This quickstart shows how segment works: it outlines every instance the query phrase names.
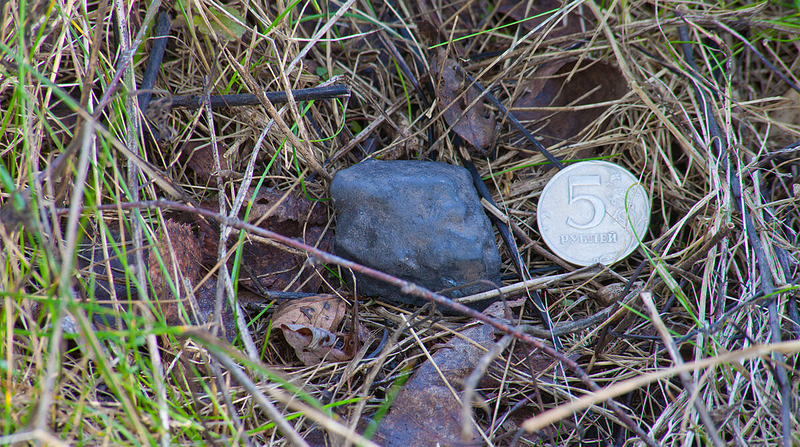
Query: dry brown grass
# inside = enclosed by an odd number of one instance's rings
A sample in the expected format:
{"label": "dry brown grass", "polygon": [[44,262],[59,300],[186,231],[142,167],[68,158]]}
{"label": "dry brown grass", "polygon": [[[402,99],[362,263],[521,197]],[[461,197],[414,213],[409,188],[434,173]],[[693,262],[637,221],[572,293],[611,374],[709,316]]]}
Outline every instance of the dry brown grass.
{"label": "dry brown grass", "polygon": [[[559,6],[576,27],[563,34],[559,20],[530,33],[512,20],[487,1],[438,2],[298,2],[236,1],[228,3],[243,20],[237,25],[211,0],[165,2],[160,8],[176,16],[154,91],[174,95],[239,93],[310,88],[331,80],[351,86],[351,99],[228,108],[175,109],[165,123],[176,132],[169,142],[144,145],[135,96],[153,42],[145,38],[131,60],[125,59],[143,25],[153,26],[159,4],[112,2],[1,2],[0,132],[2,248],[0,349],[3,397],[0,442],[33,441],[54,445],[223,443],[253,445],[319,443],[368,442],[352,432],[359,415],[374,417],[391,387],[467,321],[452,317],[404,331],[378,360],[337,362],[304,368],[275,340],[265,343],[270,313],[254,313],[250,332],[231,347],[197,330],[166,325],[153,302],[146,261],[137,258],[159,240],[170,211],[151,206],[112,211],[98,206],[170,198],[210,203],[224,215],[239,215],[257,188],[300,191],[311,199],[326,199],[330,175],[363,159],[365,150],[380,158],[424,157],[459,165],[458,150],[424,80],[435,51],[425,47],[417,27],[423,18],[437,25],[442,48],[507,107],[524,94],[527,79],[552,61],[579,60],[575,73],[601,62],[617,67],[630,91],[605,105],[602,114],[569,140],[555,142],[547,149],[563,159],[605,158],[636,173],[652,196],[652,220],[639,252],[589,278],[547,282],[540,290],[557,325],[578,321],[623,300],[622,288],[630,282],[634,294],[605,321],[561,336],[565,350],[609,395],[589,394],[584,406],[538,424],[539,432],[518,431],[539,423],[528,418],[587,396],[585,384],[542,357],[527,361],[528,348],[518,341],[502,352],[489,369],[476,422],[493,444],[573,444],[582,437],[632,445],[642,444],[602,400],[611,397],[659,445],[713,444],[713,431],[725,445],[800,445],[797,303],[800,96],[789,84],[800,85],[800,23],[797,6],[788,3],[616,2],[600,5],[578,1]],[[471,155],[500,209],[523,231],[519,247],[532,272],[560,265],[540,244],[535,219],[538,194],[555,171],[488,102],[486,108],[500,121],[491,158],[474,150]],[[100,307],[94,300],[96,281],[106,279],[114,258],[127,260],[113,272],[118,284],[142,302],[135,313]],[[371,332],[391,334],[411,312],[378,302],[361,304],[359,318]],[[236,275],[221,261],[208,279],[233,299]],[[109,313],[126,325],[99,330],[91,319]],[[508,283],[518,282],[508,249],[500,243]],[[333,273],[324,289],[353,299]],[[99,269],[76,261],[93,244]],[[649,292],[661,318],[653,318],[637,292]],[[206,158],[207,176],[188,161],[190,152]],[[514,323],[540,324],[528,305]],[[557,108],[572,118],[588,112],[579,104]],[[527,123],[533,133],[547,138],[547,123]],[[411,79],[390,56],[394,50],[410,68]],[[237,258],[235,245],[213,256]],[[695,68],[686,57],[687,47],[694,51]],[[673,341],[675,358],[662,348]],[[185,300],[184,283],[174,289]],[[219,20],[234,36],[214,25]],[[76,115],[85,131],[76,132]]]}

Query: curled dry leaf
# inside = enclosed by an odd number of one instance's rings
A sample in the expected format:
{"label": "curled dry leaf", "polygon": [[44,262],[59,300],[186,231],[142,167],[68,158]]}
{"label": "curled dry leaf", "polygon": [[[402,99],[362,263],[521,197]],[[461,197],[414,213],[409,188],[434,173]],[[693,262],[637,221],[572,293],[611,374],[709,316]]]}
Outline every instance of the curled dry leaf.
{"label": "curled dry leaf", "polygon": [[341,298],[331,295],[318,295],[285,302],[278,307],[273,316],[273,326],[281,330],[286,340],[294,349],[299,359],[306,365],[318,364],[324,358],[335,361],[351,360],[356,354],[347,341],[356,338],[364,345],[368,345],[374,340],[374,336],[362,324],[357,324],[356,332],[351,329],[340,344],[339,337],[335,332],[346,315],[346,302]]}
{"label": "curled dry leaf", "polygon": [[344,300],[333,295],[321,295],[302,298],[285,302],[278,306],[273,315],[273,326],[278,327],[285,325],[300,325],[311,326],[328,331],[335,331],[345,316],[346,310],[346,304]]}
{"label": "curled dry leaf", "polygon": [[[469,82],[457,70],[457,63],[451,59],[445,57],[442,51],[439,57],[435,58],[431,68],[432,78],[436,92],[439,106],[448,125],[461,137],[477,149],[482,151],[492,143],[494,138],[496,122],[494,118],[486,118],[483,100],[478,101],[473,107],[467,109],[479,95],[478,91],[470,86]],[[467,110],[466,114],[459,120],[464,110]],[[465,93],[460,95],[466,89]]]}
{"label": "curled dry leaf", "polygon": [[338,337],[330,331],[318,328],[295,324],[283,324],[278,327],[283,333],[285,339],[294,349],[299,359],[306,365],[314,365],[318,364],[325,358],[335,361],[344,361],[352,358],[340,349],[335,347]]}

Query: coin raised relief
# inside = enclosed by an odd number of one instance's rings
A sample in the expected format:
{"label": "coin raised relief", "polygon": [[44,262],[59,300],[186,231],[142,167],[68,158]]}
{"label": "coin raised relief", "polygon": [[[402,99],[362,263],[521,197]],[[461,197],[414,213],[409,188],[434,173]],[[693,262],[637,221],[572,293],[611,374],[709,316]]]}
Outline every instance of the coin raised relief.
{"label": "coin raised relief", "polygon": [[574,164],[560,171],[547,183],[540,197],[537,212],[537,220],[541,235],[548,247],[557,255],[570,263],[585,266],[599,262],[608,265],[621,260],[630,254],[645,235],[650,220],[650,201],[646,190],[630,172],[615,164],[603,161],[587,161]]}

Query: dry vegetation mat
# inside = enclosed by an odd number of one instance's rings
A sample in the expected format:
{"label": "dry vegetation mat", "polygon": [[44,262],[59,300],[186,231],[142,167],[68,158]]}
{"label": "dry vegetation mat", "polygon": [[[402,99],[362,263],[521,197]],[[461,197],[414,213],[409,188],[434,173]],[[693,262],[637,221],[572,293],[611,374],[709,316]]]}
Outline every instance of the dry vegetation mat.
{"label": "dry vegetation mat", "polygon": [[[0,390],[0,443],[31,442],[53,445],[219,444],[224,445],[569,445],[799,445],[800,321],[798,306],[800,156],[800,7],[797,2],[557,1],[466,0],[226,1],[0,1]],[[502,298],[482,314],[415,285],[333,256],[336,220],[328,189],[334,173],[367,159],[435,160],[469,168],[494,226],[502,263]],[[650,226],[635,252],[620,263],[576,269],[544,246],[536,222],[538,198],[556,171],[579,160],[607,160],[631,171],[651,196]],[[353,271],[394,284],[406,292],[456,311],[456,316],[360,296],[346,284]]]}

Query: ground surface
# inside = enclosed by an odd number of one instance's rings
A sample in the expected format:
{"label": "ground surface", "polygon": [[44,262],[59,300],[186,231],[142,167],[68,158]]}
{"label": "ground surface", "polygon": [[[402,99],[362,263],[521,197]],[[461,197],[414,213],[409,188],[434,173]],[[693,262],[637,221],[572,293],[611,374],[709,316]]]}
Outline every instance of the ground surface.
{"label": "ground surface", "polygon": [[[3,396],[0,442],[35,441],[53,445],[234,444],[527,445],[563,445],[594,441],[601,445],[800,445],[798,353],[800,328],[797,306],[800,150],[800,4],[788,2],[565,2],[463,1],[375,2],[159,1],[22,2],[0,2],[0,260],[0,367]],[[366,159],[426,159],[477,167],[500,222],[511,225],[513,249],[497,229],[505,285],[521,284],[515,249],[535,281],[504,294],[506,305],[491,309],[492,315],[525,332],[509,338],[470,317],[446,317],[365,299],[358,303],[342,279],[351,272],[329,253],[337,224],[327,190],[333,173]],[[536,223],[538,196],[558,168],[552,157],[565,164],[588,159],[608,160],[633,172],[652,197],[651,223],[639,249],[620,263],[580,270],[562,261],[541,242]],[[543,300],[559,334],[560,352],[550,350],[534,300]],[[231,94],[255,94],[234,106]],[[259,96],[285,93],[273,103]]]}

